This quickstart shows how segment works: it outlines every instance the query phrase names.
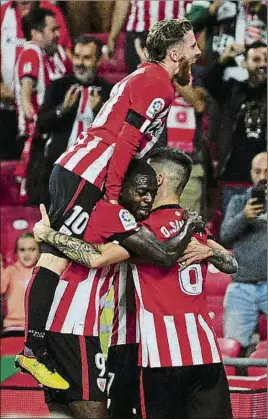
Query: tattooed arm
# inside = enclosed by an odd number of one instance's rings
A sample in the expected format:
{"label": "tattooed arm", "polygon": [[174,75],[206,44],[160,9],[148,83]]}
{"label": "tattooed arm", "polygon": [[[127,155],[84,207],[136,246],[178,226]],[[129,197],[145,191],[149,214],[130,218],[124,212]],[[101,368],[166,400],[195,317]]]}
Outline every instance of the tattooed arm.
{"label": "tattooed arm", "polygon": [[211,263],[218,269],[222,272],[229,274],[237,273],[238,269],[238,264],[233,254],[226,250],[224,247],[217,243],[213,240],[208,240],[208,246],[211,248],[212,252],[212,256],[209,257],[208,260]]}
{"label": "tattooed arm", "polygon": [[223,247],[214,241],[209,239],[206,246],[194,239],[193,238],[185,251],[183,255],[179,260],[180,263],[183,263],[184,268],[194,263],[197,263],[206,260],[214,265],[218,269],[222,272],[229,274],[235,273],[238,269],[238,265],[236,260],[232,254]]}

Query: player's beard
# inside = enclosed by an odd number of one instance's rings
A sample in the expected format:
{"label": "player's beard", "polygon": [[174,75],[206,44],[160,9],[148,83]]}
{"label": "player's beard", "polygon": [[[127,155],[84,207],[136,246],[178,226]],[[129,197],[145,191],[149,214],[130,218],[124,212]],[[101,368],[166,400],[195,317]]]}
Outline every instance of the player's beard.
{"label": "player's beard", "polygon": [[182,86],[185,86],[189,84],[191,80],[191,66],[188,61],[184,60],[183,60],[181,64],[179,73],[175,75],[174,74],[173,80]]}

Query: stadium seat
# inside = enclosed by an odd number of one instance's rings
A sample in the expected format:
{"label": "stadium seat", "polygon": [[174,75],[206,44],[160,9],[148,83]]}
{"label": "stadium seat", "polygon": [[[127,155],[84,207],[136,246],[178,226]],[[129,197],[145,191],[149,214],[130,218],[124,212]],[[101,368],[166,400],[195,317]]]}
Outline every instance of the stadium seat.
{"label": "stadium seat", "polygon": [[267,349],[267,340],[266,340],[259,342],[256,347],[256,351],[264,349],[268,350]]}
{"label": "stadium seat", "polygon": [[31,232],[35,223],[40,219],[40,215],[39,208],[20,206],[2,206],[0,211],[1,223],[1,250],[3,261],[4,267],[8,264],[14,263],[15,259],[14,249],[15,241],[19,236],[25,232]]}
{"label": "stadium seat", "polygon": [[217,339],[223,356],[230,357],[237,357],[239,354],[241,350],[241,346],[239,342],[237,340],[229,338],[221,337]]}
{"label": "stadium seat", "polygon": [[[266,374],[267,374],[267,366],[262,367],[258,367],[256,366],[254,367],[248,367],[248,376],[260,376]],[[259,349],[254,352],[250,355],[250,358],[262,358],[267,359],[267,349],[265,348],[261,349]]]}
{"label": "stadium seat", "polygon": [[259,318],[258,325],[258,331],[260,335],[260,340],[262,341],[267,339],[267,318],[266,314],[261,314]]}
{"label": "stadium seat", "polygon": [[213,265],[209,264],[208,269],[205,285],[205,289],[207,298],[208,306],[212,319],[213,324],[217,337],[223,337],[223,301],[226,291],[227,287],[231,280],[231,276],[223,273],[216,269]]}
{"label": "stadium seat", "polygon": [[[234,339],[227,338],[223,337],[219,337],[218,340],[217,338],[223,358],[226,357],[234,357],[234,358],[238,356],[241,350],[241,346],[239,342]],[[233,366],[224,366],[227,375],[236,375],[236,368]]]}
{"label": "stadium seat", "polygon": [[[104,55],[100,61],[98,67],[98,74],[112,83],[115,83],[123,79],[127,74],[127,70],[125,64],[124,57],[124,53],[125,33],[122,32],[119,36],[116,45],[116,49],[115,56],[112,60],[108,60]],[[107,45],[108,37],[108,33],[95,33],[91,34],[88,34],[96,37],[100,39],[105,47]]]}
{"label": "stadium seat", "polygon": [[0,166],[1,174],[0,197],[1,195],[1,206],[10,205],[8,206],[15,205],[19,205],[19,184],[15,181],[14,174],[15,168],[18,162],[18,161],[13,160],[11,161],[2,161]]}

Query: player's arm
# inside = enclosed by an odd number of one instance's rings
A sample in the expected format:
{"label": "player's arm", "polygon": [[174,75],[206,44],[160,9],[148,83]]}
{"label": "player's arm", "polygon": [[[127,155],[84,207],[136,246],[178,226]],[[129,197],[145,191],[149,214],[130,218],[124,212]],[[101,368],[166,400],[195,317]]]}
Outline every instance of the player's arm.
{"label": "player's arm", "polygon": [[19,82],[21,85],[21,97],[23,112],[26,119],[30,120],[34,120],[34,108],[32,102],[32,96],[35,90],[36,84],[38,79],[39,69],[40,64],[38,54],[34,50],[28,49],[30,50],[23,51],[19,59],[18,66],[18,72]]}
{"label": "player's arm", "polygon": [[236,273],[238,269],[238,265],[236,260],[234,256],[222,246],[211,239],[207,239],[207,245],[204,245],[194,238],[193,238],[187,247],[184,253],[179,259],[178,261],[183,264],[184,268],[194,263],[198,263],[206,260],[212,264],[218,269],[222,272],[229,274]]}
{"label": "player's arm", "polygon": [[213,240],[209,239],[208,239],[207,243],[211,250],[212,254],[207,260],[211,263],[218,269],[222,272],[229,274],[233,274],[237,272],[238,270],[238,264],[235,258],[232,253],[228,251],[222,246]]}
{"label": "player's arm", "polygon": [[131,88],[131,106],[128,110],[122,129],[117,140],[113,154],[108,166],[107,179],[105,184],[106,190],[106,196],[109,201],[118,201],[118,199],[125,174],[131,161],[139,150],[141,141],[154,120],[161,112],[165,106],[166,101],[169,105],[169,100],[165,98],[167,94],[161,85],[154,83],[144,87],[146,95],[140,91],[141,87],[136,83],[132,83]]}

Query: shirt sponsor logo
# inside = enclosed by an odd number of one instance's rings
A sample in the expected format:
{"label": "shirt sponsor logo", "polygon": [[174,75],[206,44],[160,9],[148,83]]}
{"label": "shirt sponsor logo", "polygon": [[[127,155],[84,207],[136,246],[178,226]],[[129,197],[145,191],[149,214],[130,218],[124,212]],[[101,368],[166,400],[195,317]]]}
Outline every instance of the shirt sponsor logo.
{"label": "shirt sponsor logo", "polygon": [[165,103],[164,99],[160,98],[155,98],[151,103],[146,112],[146,115],[151,118],[154,118],[158,112],[159,112],[164,108],[165,104]]}
{"label": "shirt sponsor logo", "polygon": [[121,209],[119,213],[119,217],[123,226],[124,227],[126,231],[130,230],[138,226],[134,217],[129,211],[125,209]]}

